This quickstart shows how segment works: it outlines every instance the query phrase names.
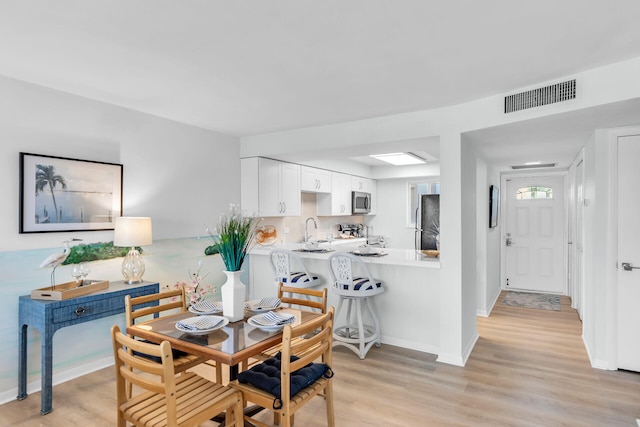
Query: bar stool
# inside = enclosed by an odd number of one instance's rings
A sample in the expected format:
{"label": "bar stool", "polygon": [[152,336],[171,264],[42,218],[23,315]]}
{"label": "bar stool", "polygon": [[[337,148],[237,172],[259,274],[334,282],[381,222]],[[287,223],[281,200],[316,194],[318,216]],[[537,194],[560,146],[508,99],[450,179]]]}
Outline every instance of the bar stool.
{"label": "bar stool", "polygon": [[[291,251],[283,249],[273,249],[270,253],[271,265],[277,285],[281,283],[286,286],[301,288],[313,288],[322,284],[322,279],[318,276],[310,273],[307,269],[302,260],[298,255]],[[296,268],[292,269],[292,264]]]}
{"label": "bar stool", "polygon": [[[380,346],[381,341],[380,324],[371,300],[373,296],[383,293],[384,289],[382,282],[373,278],[367,265],[356,256],[348,253],[334,253],[329,257],[330,271],[333,283],[332,292],[339,296],[339,300],[333,336],[334,338],[333,346],[344,346],[351,349],[363,360],[373,345]],[[339,317],[346,300],[347,306],[345,324],[341,326]],[[363,308],[367,312],[374,325],[365,324],[363,320]],[[354,274],[354,267],[364,272],[364,276],[358,276]],[[352,305],[355,305],[355,313],[352,313]]]}

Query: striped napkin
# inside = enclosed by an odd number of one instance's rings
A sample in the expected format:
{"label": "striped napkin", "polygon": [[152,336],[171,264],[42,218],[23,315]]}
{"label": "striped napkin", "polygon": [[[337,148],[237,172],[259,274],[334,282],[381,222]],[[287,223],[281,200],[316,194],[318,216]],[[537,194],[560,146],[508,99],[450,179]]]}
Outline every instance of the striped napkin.
{"label": "striped napkin", "polygon": [[191,308],[195,311],[203,313],[210,313],[222,311],[223,307],[221,302],[218,302],[210,300],[204,300],[191,305]]}
{"label": "striped napkin", "polygon": [[252,310],[261,310],[277,308],[281,302],[279,298],[275,297],[266,297],[256,302],[248,303],[250,302],[245,302],[245,308]]}
{"label": "striped napkin", "polygon": [[289,324],[294,322],[295,316],[289,313],[271,311],[266,313],[257,315],[252,317],[253,321],[258,325],[267,327],[278,326]]}
{"label": "striped napkin", "polygon": [[225,319],[217,316],[200,316],[198,317],[193,317],[185,319],[176,323],[178,327],[184,330],[197,331],[202,330],[206,330],[214,328]]}

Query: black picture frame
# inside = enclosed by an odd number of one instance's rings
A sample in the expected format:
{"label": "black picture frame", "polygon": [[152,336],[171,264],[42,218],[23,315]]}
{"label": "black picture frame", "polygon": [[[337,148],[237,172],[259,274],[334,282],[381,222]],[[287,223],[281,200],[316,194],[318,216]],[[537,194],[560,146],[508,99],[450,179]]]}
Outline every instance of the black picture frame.
{"label": "black picture frame", "polygon": [[115,218],[122,215],[123,171],[123,164],[110,163],[20,152],[19,177],[20,186],[19,193],[19,234],[32,233],[113,230],[115,226]]}
{"label": "black picture frame", "polygon": [[499,209],[499,190],[497,186],[491,184],[489,191],[489,228],[493,228],[497,227],[498,223]]}

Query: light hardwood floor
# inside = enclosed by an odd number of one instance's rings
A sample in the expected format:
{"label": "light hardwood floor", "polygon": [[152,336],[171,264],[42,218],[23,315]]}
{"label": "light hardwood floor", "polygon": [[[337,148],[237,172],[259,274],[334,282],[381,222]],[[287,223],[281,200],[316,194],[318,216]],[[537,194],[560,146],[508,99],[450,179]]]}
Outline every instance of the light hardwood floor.
{"label": "light hardwood floor", "polygon": [[[438,363],[434,355],[383,345],[380,349],[373,348],[363,362],[345,348],[336,348],[334,356],[335,419],[338,426],[636,426],[635,419],[640,417],[640,374],[621,371],[604,371],[591,368],[581,338],[581,325],[575,311],[570,308],[568,297],[561,298],[562,308],[559,312],[504,306],[501,296],[490,317],[478,319],[480,338],[465,368]],[[21,402],[16,401],[0,406],[0,426],[113,426],[115,422],[113,368],[108,368],[54,387],[54,412],[45,416],[39,415],[40,396],[37,392]],[[296,414],[296,425],[300,427],[326,426],[323,402],[317,398]],[[266,412],[261,418],[267,422],[272,417]],[[211,421],[206,426],[217,425]]]}

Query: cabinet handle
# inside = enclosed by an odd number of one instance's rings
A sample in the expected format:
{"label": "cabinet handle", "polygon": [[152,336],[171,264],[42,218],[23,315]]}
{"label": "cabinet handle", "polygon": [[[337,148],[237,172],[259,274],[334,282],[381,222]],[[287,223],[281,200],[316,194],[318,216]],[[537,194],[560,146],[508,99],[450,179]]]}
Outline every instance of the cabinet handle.
{"label": "cabinet handle", "polygon": [[79,306],[81,307],[76,308],[75,313],[78,316],[82,316],[86,311],[85,307]]}
{"label": "cabinet handle", "polygon": [[286,204],[286,202],[283,202],[283,213],[285,213],[287,209]]}

